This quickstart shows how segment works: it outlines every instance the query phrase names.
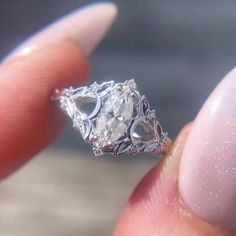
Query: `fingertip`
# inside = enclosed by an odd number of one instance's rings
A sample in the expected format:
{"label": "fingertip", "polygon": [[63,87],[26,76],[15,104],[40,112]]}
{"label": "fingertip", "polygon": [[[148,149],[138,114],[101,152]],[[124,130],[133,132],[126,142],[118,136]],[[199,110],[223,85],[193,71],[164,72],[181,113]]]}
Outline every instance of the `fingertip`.
{"label": "fingertip", "polygon": [[2,91],[0,94],[0,118],[1,122],[0,145],[0,178],[7,176],[31,158],[31,157],[53,141],[63,128],[65,124],[65,118],[58,108],[57,104],[49,99],[56,88],[61,88],[73,85],[81,85],[87,81],[89,72],[89,63],[84,52],[78,46],[73,40],[67,40],[62,42],[44,47],[33,52],[30,55],[17,57],[12,61],[5,63],[0,66],[0,86]]}
{"label": "fingertip", "polygon": [[235,235],[228,232],[226,232],[205,222],[186,208],[179,195],[178,182],[179,163],[182,155],[186,140],[191,130],[192,124],[190,123],[182,129],[167,156],[144,177],[134,190],[119,220],[114,232],[114,236],[127,236],[131,235],[140,236],[152,236],[173,235],[177,236],[188,235],[203,235],[212,236]]}

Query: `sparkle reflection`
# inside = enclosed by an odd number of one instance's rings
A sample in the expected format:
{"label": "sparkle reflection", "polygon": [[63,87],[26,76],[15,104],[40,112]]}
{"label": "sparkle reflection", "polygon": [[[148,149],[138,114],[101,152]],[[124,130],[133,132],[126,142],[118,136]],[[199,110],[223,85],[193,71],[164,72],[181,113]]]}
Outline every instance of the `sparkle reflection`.
{"label": "sparkle reflection", "polygon": [[218,108],[221,102],[222,98],[221,97],[217,97],[213,102],[211,106],[211,111],[213,114],[216,110],[217,111]]}
{"label": "sparkle reflection", "polygon": [[25,56],[30,54],[32,51],[36,49],[36,46],[34,45],[29,46],[31,47],[24,47],[21,52],[21,55],[25,55]]}

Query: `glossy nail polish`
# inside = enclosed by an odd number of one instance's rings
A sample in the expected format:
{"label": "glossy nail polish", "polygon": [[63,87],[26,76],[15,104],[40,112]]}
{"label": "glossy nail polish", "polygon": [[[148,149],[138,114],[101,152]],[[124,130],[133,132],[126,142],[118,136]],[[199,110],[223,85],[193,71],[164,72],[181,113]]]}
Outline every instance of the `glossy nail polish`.
{"label": "glossy nail polish", "polygon": [[216,88],[210,96],[199,113],[194,122],[193,126],[186,143],[180,167],[179,182],[180,193],[184,201],[189,208],[207,221],[213,224],[232,229],[236,229],[236,68],[228,74]]}
{"label": "glossy nail polish", "polygon": [[59,19],[32,36],[17,47],[14,51],[10,53],[6,59],[18,55],[25,55],[29,54],[33,50],[37,48],[41,47],[47,44],[51,44],[67,38],[72,38],[77,41],[80,46],[85,52],[85,53],[90,54],[105,35],[109,29],[113,22],[117,14],[117,8],[113,3],[105,2],[103,3],[99,3],[91,4],[87,6],[73,12]]}

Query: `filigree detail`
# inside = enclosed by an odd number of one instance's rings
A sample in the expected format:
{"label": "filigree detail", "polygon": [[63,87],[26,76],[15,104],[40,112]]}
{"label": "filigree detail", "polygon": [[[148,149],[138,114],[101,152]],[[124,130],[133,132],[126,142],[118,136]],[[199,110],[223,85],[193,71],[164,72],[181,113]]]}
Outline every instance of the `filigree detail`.
{"label": "filigree detail", "polygon": [[[161,154],[165,149],[169,140],[166,133],[164,133],[160,124],[156,118],[155,110],[151,109],[147,99],[145,96],[139,94],[135,80],[128,80],[123,83],[115,83],[111,81],[100,84],[94,83],[87,87],[64,89],[60,94],[59,98],[61,107],[72,119],[74,128],[79,131],[85,141],[93,145],[94,155],[99,156],[105,153],[110,153],[114,155],[123,155],[125,154],[134,155],[141,152],[153,152],[159,154]],[[94,101],[94,109],[89,113],[84,112],[82,108],[84,103]],[[140,126],[143,130],[143,134],[138,134],[136,130]]]}

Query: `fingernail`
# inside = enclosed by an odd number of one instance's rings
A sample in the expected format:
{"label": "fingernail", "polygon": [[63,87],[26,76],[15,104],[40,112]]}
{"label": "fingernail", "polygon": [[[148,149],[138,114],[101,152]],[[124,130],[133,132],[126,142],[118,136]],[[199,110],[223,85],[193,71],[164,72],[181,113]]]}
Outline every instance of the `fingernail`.
{"label": "fingernail", "polygon": [[6,59],[10,58],[17,55],[26,55],[30,53],[35,49],[68,38],[72,38],[77,41],[81,48],[88,54],[92,52],[108,31],[114,20],[117,14],[117,10],[116,6],[112,3],[108,2],[99,3],[91,4],[87,6],[77,10],[61,18],[51,24],[32,36],[21,44],[12,52],[8,55]]}
{"label": "fingernail", "polygon": [[231,229],[236,229],[236,68],[228,74],[216,88],[210,96],[199,113],[194,123],[186,143],[180,166],[179,181],[180,194],[182,195],[183,200],[190,209],[210,223],[223,227]]}

